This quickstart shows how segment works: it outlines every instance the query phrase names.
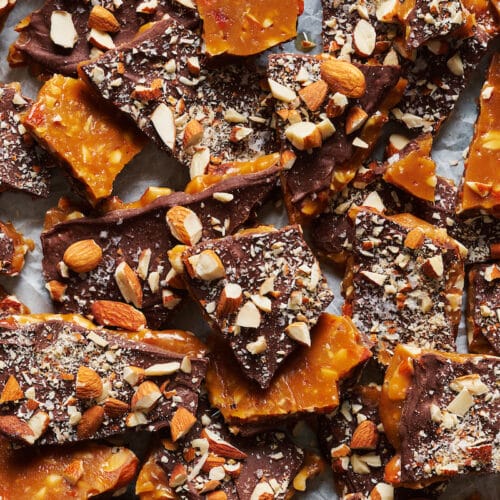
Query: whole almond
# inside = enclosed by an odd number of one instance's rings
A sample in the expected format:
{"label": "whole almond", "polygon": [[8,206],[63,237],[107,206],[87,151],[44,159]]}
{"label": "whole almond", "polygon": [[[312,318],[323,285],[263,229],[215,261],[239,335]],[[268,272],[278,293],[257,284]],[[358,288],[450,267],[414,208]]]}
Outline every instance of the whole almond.
{"label": "whole almond", "polygon": [[76,397],[80,399],[89,399],[98,398],[101,396],[103,389],[103,384],[100,376],[92,369],[84,366],[80,366],[76,378]]}
{"label": "whole almond", "polygon": [[90,408],[84,412],[78,424],[77,429],[77,435],[79,439],[87,439],[92,437],[102,425],[104,418],[104,411],[103,407],[97,405]]}
{"label": "whole almond", "polygon": [[107,398],[104,403],[104,410],[106,415],[112,418],[119,417],[123,415],[129,411],[129,406],[126,402],[113,398]]}
{"label": "whole almond", "polygon": [[86,240],[81,240],[74,243],[69,246],[64,253],[63,258],[64,263],[73,271],[79,273],[83,273],[88,272],[96,268],[102,260],[102,248],[92,239],[88,239]]}
{"label": "whole almond", "polygon": [[112,33],[120,31],[120,24],[112,12],[105,8],[99,5],[95,5],[92,9],[89,15],[88,24],[89,28],[94,29],[105,32],[110,32]]}
{"label": "whole almond", "polygon": [[144,328],[146,324],[146,320],[142,312],[127,304],[121,302],[100,300],[102,301],[95,301],[92,306],[91,313],[98,324],[105,326],[111,326],[125,329],[131,331],[137,331]]}
{"label": "whole almond", "polygon": [[365,94],[366,88],[366,80],[364,74],[354,65],[346,61],[335,59],[329,59],[321,63],[321,77],[328,85],[333,92],[339,92],[347,97],[356,98],[360,98]]}
{"label": "whole almond", "polygon": [[361,422],[355,430],[352,437],[350,447],[354,450],[375,450],[377,446],[379,437],[376,424],[369,420],[365,420]]}

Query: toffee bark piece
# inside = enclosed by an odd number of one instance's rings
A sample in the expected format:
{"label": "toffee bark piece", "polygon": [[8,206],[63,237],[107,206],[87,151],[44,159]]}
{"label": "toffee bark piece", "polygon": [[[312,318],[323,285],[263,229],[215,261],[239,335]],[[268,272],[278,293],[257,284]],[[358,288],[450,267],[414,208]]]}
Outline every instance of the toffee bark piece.
{"label": "toffee bark piece", "polygon": [[[84,191],[92,205],[111,195],[114,180],[127,163],[142,150],[144,138],[139,136],[133,125],[120,121],[115,112],[108,109],[95,99],[90,90],[84,82],[57,74],[43,85],[39,93],[36,101],[31,107],[23,122],[26,127],[43,146],[57,156],[61,163]],[[95,137],[100,137],[97,145]]]}
{"label": "toffee bark piece", "polygon": [[384,468],[394,454],[394,449],[387,439],[379,416],[379,404],[382,388],[374,383],[366,386],[356,386],[344,393],[340,407],[337,411],[329,415],[319,416],[318,436],[323,454],[331,464],[334,479],[338,493],[343,497],[347,495],[362,495],[362,498],[385,498],[382,492],[397,499],[420,498],[432,499],[438,498],[441,491],[436,488],[428,488],[424,491],[414,491],[403,488],[394,488],[384,481]]}
{"label": "toffee bark piece", "polygon": [[380,413],[386,434],[398,452],[385,468],[385,480],[397,486],[421,487],[426,484],[446,480],[453,476],[460,476],[489,473],[498,473],[499,463],[500,408],[497,396],[500,370],[500,358],[491,356],[452,354],[435,351],[424,351],[400,344],[386,374],[381,398]]}
{"label": "toffee bark piece", "polygon": [[353,211],[352,215],[355,234],[353,252],[348,261],[346,274],[342,284],[345,298],[344,313],[351,317],[360,332],[370,335],[375,345],[376,360],[382,365],[388,365],[396,344],[405,343],[422,347],[453,351],[460,321],[464,274],[465,249],[445,232],[409,214],[402,214],[386,217],[369,208],[362,207]]}
{"label": "toffee bark piece", "polygon": [[497,52],[492,59],[487,80],[482,89],[480,100],[480,113],[477,121],[473,140],[469,150],[469,155],[466,161],[460,201],[459,212],[476,212],[481,211],[489,213],[496,217],[500,217],[500,176],[497,168],[500,160],[500,120],[498,116],[498,109],[500,105],[500,56]]}
{"label": "toffee bark piece", "polygon": [[195,500],[205,498],[224,498],[230,500],[248,500],[252,498],[268,498],[285,499],[292,489],[292,481],[299,472],[304,461],[304,452],[293,444],[283,432],[267,432],[256,437],[246,438],[233,436],[224,424],[216,410],[211,409],[207,402],[201,399],[197,420],[187,436],[180,442],[174,443],[166,438],[152,450],[138,477],[136,485],[136,493],[141,500],[150,500],[155,493],[160,492],[166,496],[173,495],[178,499]]}
{"label": "toffee bark piece", "polygon": [[[167,252],[183,242],[176,239],[166,219],[167,213],[175,207],[185,208],[192,221],[198,219],[201,226],[201,237],[207,239],[229,234],[240,228],[254,213],[274,187],[278,179],[279,168],[272,167],[263,171],[231,177],[193,194],[179,193],[161,197],[143,208],[112,211],[99,218],[81,218],[59,223],[41,235],[44,254],[43,266],[46,282],[65,287],[61,299],[54,298],[56,309],[61,312],[80,312],[86,315],[93,315],[93,304],[97,301],[133,302],[130,295],[124,296],[115,276],[118,268],[125,272],[135,287],[136,295],[143,297],[133,305],[143,312],[150,327],[157,328],[164,324],[173,309],[180,301],[180,295],[171,289],[171,282],[181,270],[172,270]],[[82,240],[89,242],[94,255],[100,246],[102,257],[94,262],[94,268],[82,274],[71,270],[64,258],[67,249]],[[180,232],[183,225],[183,217],[172,223]],[[81,253],[76,252],[77,260]]]}
{"label": "toffee bark piece", "polygon": [[[18,316],[2,322],[2,339],[0,343],[0,355],[3,367],[0,382],[3,388],[0,412],[0,433],[23,445],[39,445],[71,442],[108,437],[130,430],[144,429],[152,431],[173,425],[176,413],[182,408],[186,412],[196,413],[200,385],[204,378],[206,369],[206,359],[202,357],[191,357],[188,370],[183,363],[185,356],[149,345],[129,340],[124,336],[101,329],[92,328],[81,318],[70,317],[68,322],[64,316],[51,315],[43,316]],[[165,395],[159,388],[167,379],[170,393]]]}
{"label": "toffee bark piece", "polygon": [[285,10],[279,0],[266,1],[260,0],[239,0],[229,3],[219,0],[214,1],[198,0],[196,4],[200,17],[203,21],[203,35],[208,53],[213,56],[225,53],[243,56],[257,54],[280,43],[284,42],[296,36],[297,17],[303,12],[303,0],[295,0],[288,3]]}
{"label": "toffee bark piece", "polygon": [[47,168],[48,163],[46,157],[34,143],[31,137],[26,133],[26,129],[21,123],[21,116],[28,111],[31,101],[30,99],[21,95],[21,88],[19,82],[9,84],[0,84],[0,192],[5,190],[26,192],[34,196],[46,197],[49,193],[49,174]]}
{"label": "toffee bark piece", "polygon": [[236,367],[231,353],[220,342],[215,342],[207,375],[207,387],[211,403],[219,410],[226,421],[232,428],[237,427],[243,431],[250,426],[269,425],[285,418],[296,418],[311,413],[327,413],[333,411],[339,404],[339,386],[348,379],[354,376],[358,368],[366,362],[371,355],[369,342],[357,330],[349,318],[337,317],[324,313],[311,333],[312,340],[311,347],[301,347],[286,360],[268,388],[263,390],[254,383],[245,379],[240,370]]}
{"label": "toffee bark piece", "polygon": [[5,223],[0,220],[0,274],[4,274],[10,276],[17,276],[21,271],[24,266],[26,252],[34,250],[34,242],[30,239],[25,239],[21,233],[16,230],[12,223]]}
{"label": "toffee bark piece", "polygon": [[290,154],[294,157],[293,165],[283,173],[283,188],[292,220],[296,220],[298,216],[293,214],[305,199],[329,189],[334,169],[353,158],[357,149],[371,151],[379,135],[374,134],[369,143],[365,142],[364,125],[370,123],[370,117],[379,110],[384,101],[398,83],[400,67],[392,66],[350,64],[344,61],[322,57],[287,54],[270,55],[268,74],[271,91],[275,99],[275,110],[278,116],[277,128],[282,141],[282,155]]}
{"label": "toffee bark piece", "polygon": [[150,139],[185,165],[191,167],[192,174],[198,172],[203,174],[210,163],[252,160],[260,156],[277,150],[273,130],[269,128],[270,112],[266,103],[262,102],[266,95],[259,86],[260,74],[244,65],[228,65],[211,68],[207,63],[207,56],[201,53],[201,40],[198,33],[187,29],[172,18],[158,23],[131,42],[109,52],[98,60],[81,66],[80,73],[104,99],[110,102],[135,121],[138,126]]}
{"label": "toffee bark piece", "polygon": [[96,495],[115,492],[127,486],[134,477],[138,466],[138,459],[130,449],[90,443],[63,447],[41,448],[35,455],[32,449],[24,450],[13,450],[10,444],[3,437],[0,443],[0,456],[2,463],[0,474],[0,494],[5,498],[15,498],[21,500],[30,500],[34,498],[85,498]]}
{"label": "toffee bark piece", "polygon": [[29,314],[30,312],[29,308],[24,304],[14,295],[10,294],[4,289],[0,285],[0,316],[9,316],[15,314]]}
{"label": "toffee bark piece", "polygon": [[[124,2],[115,2],[111,0],[101,0],[90,2],[75,2],[71,0],[46,0],[42,7],[20,22],[16,28],[20,35],[11,48],[10,63],[15,66],[27,64],[38,73],[60,73],[76,77],[78,64],[98,56],[111,47],[117,46],[134,38],[142,26],[167,14],[174,16],[180,21],[189,25],[195,21],[195,14],[193,10],[185,8],[177,2],[162,0],[155,2],[145,2],[141,0],[128,0]],[[52,30],[54,13],[62,12],[67,13],[63,22]],[[66,26],[72,35],[68,43],[61,42],[61,32]],[[59,32],[59,38],[54,39],[54,31]],[[99,32],[91,32],[92,28]]]}
{"label": "toffee bark piece", "polygon": [[500,267],[496,261],[492,263],[473,266],[469,273],[467,324],[469,348],[470,352],[500,355]]}
{"label": "toffee bark piece", "polygon": [[244,374],[263,388],[269,387],[274,374],[288,356],[302,344],[311,345],[310,330],[333,297],[316,259],[304,240],[299,226],[290,226],[277,230],[271,227],[260,227],[221,239],[204,242],[186,250],[182,258],[187,271],[185,279],[189,292],[201,308],[211,326],[218,331],[232,350]]}

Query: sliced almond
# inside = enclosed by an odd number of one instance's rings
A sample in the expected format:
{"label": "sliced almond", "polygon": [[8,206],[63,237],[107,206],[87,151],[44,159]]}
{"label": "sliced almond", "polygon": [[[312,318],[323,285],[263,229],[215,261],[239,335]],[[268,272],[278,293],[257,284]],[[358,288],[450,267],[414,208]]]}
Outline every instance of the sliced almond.
{"label": "sliced almond", "polygon": [[89,15],[88,24],[89,28],[98,30],[104,32],[109,32],[114,33],[120,31],[120,24],[112,12],[105,8],[99,5],[95,5],[92,9]]}
{"label": "sliced almond", "polygon": [[79,273],[83,273],[91,271],[98,266],[102,259],[102,248],[92,239],[78,241],[70,245],[65,251],[63,257],[64,262],[72,271]]}
{"label": "sliced almond", "polygon": [[196,418],[190,411],[183,407],[179,407],[174,414],[171,420],[170,425],[171,436],[173,441],[175,442],[181,438],[186,435],[196,422]]}
{"label": "sliced almond", "polygon": [[154,382],[150,381],[146,381],[141,383],[134,394],[131,401],[131,408],[133,412],[138,411],[146,413],[150,411],[154,407],[156,403],[162,396],[162,394],[159,388]]}
{"label": "sliced almond", "polygon": [[239,311],[236,320],[236,325],[240,327],[251,328],[258,328],[261,323],[261,315],[258,309],[252,301],[247,301]]}
{"label": "sliced almond", "polygon": [[355,51],[362,57],[368,57],[374,52],[376,44],[376,32],[372,24],[365,19],[361,19],[357,24],[353,32],[353,39]]}
{"label": "sliced almond", "polygon": [[125,329],[131,331],[137,331],[143,329],[146,324],[146,320],[142,312],[127,304],[120,302],[100,300],[102,301],[95,301],[92,306],[91,313],[95,321],[99,324],[105,326],[111,326]]}
{"label": "sliced almond", "polygon": [[104,411],[103,407],[97,405],[88,409],[83,413],[81,418],[77,426],[77,434],[79,439],[88,439],[92,437],[97,431],[101,426],[104,420]]}
{"label": "sliced almond", "polygon": [[202,140],[204,131],[203,127],[198,120],[192,119],[194,120],[189,121],[186,126],[184,132],[183,141],[183,145],[186,149],[194,146],[198,144]]}
{"label": "sliced almond", "polygon": [[271,79],[268,79],[269,86],[272,94],[274,98],[278,100],[284,102],[289,103],[297,98],[296,92],[288,87],[281,84]]}
{"label": "sliced almond", "polygon": [[127,303],[132,303],[136,308],[142,308],[143,296],[142,286],[136,273],[124,260],[117,267],[114,274],[115,280],[123,297]]}
{"label": "sliced almond", "polygon": [[237,311],[241,305],[243,293],[240,285],[233,283],[227,283],[221,293],[217,307],[216,312],[217,316],[220,318],[224,317]]}
{"label": "sliced almond", "polygon": [[355,430],[352,437],[350,447],[355,450],[375,450],[377,446],[378,442],[379,436],[376,424],[370,420],[366,420],[361,422]]}
{"label": "sliced almond", "polygon": [[102,380],[98,373],[86,366],[80,366],[77,373],[76,382],[76,397],[79,399],[90,399],[99,398],[103,391],[103,385]]}
{"label": "sliced almond", "polygon": [[174,114],[170,107],[163,103],[160,103],[155,109],[151,116],[151,121],[162,142],[173,152],[175,151],[176,131],[175,119]]}
{"label": "sliced almond", "polygon": [[338,92],[350,98],[360,98],[366,93],[366,82],[364,74],[355,66],[349,62],[337,59],[329,59],[322,62],[321,67],[321,77],[328,85],[333,92]]}
{"label": "sliced almond", "polygon": [[173,362],[163,363],[152,365],[144,370],[144,374],[149,377],[153,377],[170,375],[177,372],[181,366],[180,362],[175,361]]}
{"label": "sliced almond", "polygon": [[193,245],[199,242],[202,236],[203,226],[197,214],[188,208],[181,206],[175,206],[167,211],[166,218],[167,223],[172,234],[176,239],[187,245]]}
{"label": "sliced almond", "polygon": [[320,131],[314,123],[302,121],[291,125],[285,130],[285,135],[292,144],[295,147],[300,150],[306,150],[321,147],[322,143],[322,136]]}
{"label": "sliced almond", "polygon": [[10,375],[6,382],[1,394],[0,399],[0,404],[7,402],[13,401],[17,401],[24,398],[24,393],[14,375]]}
{"label": "sliced almond", "polygon": [[74,25],[72,16],[68,11],[56,10],[51,13],[50,34],[50,38],[54,44],[67,49],[72,49],[78,40],[78,34]]}
{"label": "sliced almond", "polygon": [[302,322],[295,322],[288,325],[285,330],[286,334],[292,339],[302,344],[310,347],[311,343],[310,332],[309,327],[306,323]]}
{"label": "sliced almond", "polygon": [[322,80],[317,81],[304,87],[299,91],[299,95],[306,105],[310,111],[314,112],[318,110],[321,106],[325,100],[328,93],[328,86],[326,82]]}
{"label": "sliced almond", "polygon": [[210,281],[223,278],[225,275],[225,269],[218,255],[211,249],[203,251],[199,254],[194,255],[188,258],[189,265],[188,271],[191,276],[205,281]]}
{"label": "sliced almond", "polygon": [[358,130],[364,125],[368,118],[368,114],[361,108],[356,106],[349,110],[346,120],[346,134],[349,135]]}

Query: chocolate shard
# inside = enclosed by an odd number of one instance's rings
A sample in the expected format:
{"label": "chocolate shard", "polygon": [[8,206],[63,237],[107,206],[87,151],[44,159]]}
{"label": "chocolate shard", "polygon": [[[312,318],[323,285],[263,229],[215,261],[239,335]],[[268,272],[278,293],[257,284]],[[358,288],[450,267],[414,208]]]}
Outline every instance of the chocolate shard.
{"label": "chocolate shard", "polygon": [[28,193],[34,196],[46,197],[49,193],[49,185],[48,158],[28,135],[20,120],[21,116],[28,111],[31,103],[30,99],[21,95],[21,90],[19,82],[9,84],[0,84],[0,191],[19,191]]}
{"label": "chocolate shard", "polygon": [[16,230],[12,223],[5,223],[0,220],[0,273],[9,276],[17,276],[21,271],[24,266],[24,261],[26,253],[34,249],[34,244],[32,240],[23,238],[23,235]]}
{"label": "chocolate shard", "polygon": [[[346,65],[363,80],[366,89],[347,97],[326,83],[327,77],[325,66],[329,61],[318,57],[290,54],[276,54],[269,57],[268,77],[272,86],[276,83],[286,88],[295,99],[290,100],[275,90],[273,94],[276,99],[275,108],[278,118],[278,131],[282,141],[282,151],[292,150],[296,158],[291,168],[283,172],[283,187],[288,207],[300,211],[300,206],[306,197],[310,197],[329,189],[334,169],[351,159],[358,146],[355,138],[359,140],[363,125],[380,107],[385,99],[398,82],[400,70],[398,66],[365,65],[361,64]],[[301,132],[293,133],[302,121],[311,128],[310,134],[304,138]],[[367,149],[374,146],[375,137],[370,144],[366,144]],[[291,217],[294,221],[298,216],[292,214]],[[318,130],[314,131],[314,124]]]}
{"label": "chocolate shard", "polygon": [[257,437],[245,438],[232,435],[224,424],[218,413],[210,407],[207,401],[201,398],[196,422],[188,434],[181,442],[173,443],[168,439],[163,440],[163,445],[155,446],[139,474],[136,485],[136,495],[150,491],[151,485],[157,490],[169,492],[184,500],[201,500],[209,492],[220,492],[222,498],[230,500],[247,500],[251,498],[264,498],[265,493],[271,498],[284,499],[292,489],[292,482],[304,462],[304,452],[292,443],[283,432],[266,432]]}
{"label": "chocolate shard", "polygon": [[[159,328],[165,323],[173,308],[180,300],[179,294],[171,290],[166,277],[173,278],[167,252],[184,241],[176,239],[166,219],[167,212],[174,207],[184,207],[196,227],[201,227],[201,238],[206,239],[233,233],[249,219],[275,186],[280,168],[272,167],[260,172],[229,177],[198,193],[190,194],[181,192],[159,198],[144,208],[112,211],[99,218],[82,218],[61,223],[41,235],[44,254],[43,265],[45,281],[59,283],[65,290],[60,300],[55,299],[56,309],[61,312],[79,312],[91,316],[93,303],[99,300],[126,301],[115,278],[116,270],[121,263],[142,274],[138,283],[137,293],[141,300],[129,300],[145,314],[149,327]],[[82,241],[93,240],[92,247],[99,258],[83,273],[66,268],[64,256],[69,246]],[[144,271],[139,271],[139,261],[143,250],[149,255]],[[184,225],[182,217],[172,223],[175,229]]]}
{"label": "chocolate shard", "polygon": [[[134,120],[140,129],[161,148],[170,153],[182,163],[195,169],[208,167],[209,162],[215,163],[252,160],[263,154],[272,153],[277,149],[273,130],[269,127],[270,111],[264,100],[266,94],[259,85],[261,77],[257,71],[244,65],[228,65],[212,67],[201,51],[201,38],[198,32],[191,31],[171,18],[158,23],[131,42],[109,52],[97,60],[81,66],[80,75],[89,82],[100,95]],[[201,134],[195,134],[196,140],[190,137],[190,128],[194,124]],[[206,158],[200,168],[202,151]]]}
{"label": "chocolate shard", "polygon": [[468,305],[467,314],[468,339],[470,352],[485,353],[500,355],[500,267],[497,263],[473,265],[469,272]]}
{"label": "chocolate shard", "polygon": [[[129,0],[125,2],[114,2],[110,0],[100,0],[96,2],[78,3],[71,0],[46,0],[42,7],[32,13],[26,21],[22,21],[16,29],[21,33],[11,49],[15,52],[16,65],[25,64],[46,73],[60,73],[76,77],[78,64],[101,54],[107,49],[132,40],[143,25],[161,18],[166,14],[170,15],[189,26],[197,23],[192,10],[182,7],[179,3],[168,0],[160,0],[156,2],[145,2],[141,0]],[[53,12],[67,12],[65,25],[69,26],[73,35],[67,44],[59,39],[53,40],[51,34]],[[102,35],[109,36],[105,43],[88,42],[92,27],[96,27]],[[93,20],[89,21],[93,10]],[[100,9],[96,15],[95,7]],[[59,26],[58,31],[64,30]]]}
{"label": "chocolate shard", "polygon": [[342,287],[346,302],[344,306],[345,313],[352,317],[354,323],[361,332],[371,336],[376,343],[375,350],[376,359],[382,365],[387,365],[397,344],[402,342],[421,347],[438,348],[445,351],[454,351],[460,316],[464,278],[464,248],[443,231],[409,214],[404,214],[387,217],[371,209],[363,207],[352,212],[355,235],[352,254],[349,259]]}
{"label": "chocolate shard", "polygon": [[[0,432],[23,445],[55,444],[108,437],[130,430],[144,429],[153,431],[170,426],[178,407],[195,414],[197,406],[199,387],[205,376],[206,359],[201,357],[190,358],[190,370],[183,368],[184,356],[143,343],[131,341],[124,336],[102,329],[91,328],[82,318],[67,323],[64,317],[49,315],[46,320],[42,317],[13,317],[14,321],[3,321],[0,345],[0,356],[3,368],[0,380],[2,387],[0,415]],[[170,396],[161,391],[160,387],[167,379]]]}
{"label": "chocolate shard", "polygon": [[[396,448],[397,454],[387,465],[385,471],[386,480],[397,486],[421,487],[422,483],[447,480],[452,476],[470,476],[475,474],[494,473],[498,471],[498,437],[500,430],[498,398],[494,397],[498,389],[498,378],[500,358],[492,356],[441,353],[436,351],[409,350],[403,345],[398,347],[385,379],[380,408],[384,428]],[[396,391],[399,395],[391,401],[389,391]],[[406,372],[408,366],[413,368]]]}
{"label": "chocolate shard", "polygon": [[187,272],[185,278],[190,294],[198,302],[210,324],[218,331],[230,346],[245,375],[256,382],[263,388],[268,387],[276,371],[283,362],[300,344],[311,344],[310,330],[333,297],[316,259],[304,240],[299,226],[289,226],[278,230],[271,227],[260,227],[218,240],[203,242],[185,251],[183,259]]}

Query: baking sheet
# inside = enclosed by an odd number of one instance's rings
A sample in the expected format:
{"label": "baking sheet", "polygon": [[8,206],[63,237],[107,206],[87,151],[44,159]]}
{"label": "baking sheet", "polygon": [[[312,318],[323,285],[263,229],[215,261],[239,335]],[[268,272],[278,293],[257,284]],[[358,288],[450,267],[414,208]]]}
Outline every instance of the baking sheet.
{"label": "baking sheet", "polygon": [[[11,220],[21,232],[35,242],[35,250],[27,256],[26,265],[20,276],[15,278],[0,277],[0,284],[10,292],[15,294],[35,312],[52,312],[52,307],[41,276],[41,254],[40,235],[45,212],[56,204],[60,196],[69,194],[69,185],[57,168],[53,170],[52,195],[46,200],[34,200],[28,195],[17,193],[0,193],[0,220]],[[438,165],[438,174],[451,178],[458,182],[462,174],[464,153],[470,142],[477,113],[477,99],[483,82],[487,62],[486,57],[458,102],[455,110],[450,118],[443,126],[434,145],[432,156]],[[137,199],[148,186],[154,185],[182,189],[188,179],[188,171],[151,144],[126,167],[115,182],[115,194],[126,200]],[[26,68],[10,69],[6,61],[7,50],[16,37],[13,27],[25,16],[43,4],[42,0],[20,0],[8,18],[0,37],[0,79],[5,82],[21,81],[24,95],[35,97],[40,83],[30,76]],[[450,499],[464,498],[480,490],[484,500],[500,499],[500,476],[484,479],[472,481],[465,479],[459,480],[449,487],[443,498]],[[305,10],[299,21],[299,33],[304,32],[318,47],[312,52],[319,52],[321,44],[321,0],[305,0]],[[193,306],[186,304],[176,317],[172,327],[188,329],[202,336],[206,333],[207,327]],[[307,493],[296,495],[298,499],[329,500],[337,498],[332,485],[331,475],[327,470],[321,477],[314,481]],[[340,292],[341,276],[323,262],[322,267],[336,296],[328,311],[340,315],[342,300]],[[280,226],[286,225],[287,219],[283,207],[267,206],[264,212],[264,221]],[[313,433],[302,430],[299,437],[301,443],[310,447],[315,445]],[[459,351],[466,352],[465,329],[462,321],[459,337]],[[283,45],[283,51],[295,51],[294,41]],[[392,130],[398,130],[397,124]],[[498,43],[494,50],[498,50]]]}

